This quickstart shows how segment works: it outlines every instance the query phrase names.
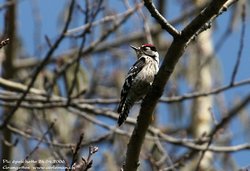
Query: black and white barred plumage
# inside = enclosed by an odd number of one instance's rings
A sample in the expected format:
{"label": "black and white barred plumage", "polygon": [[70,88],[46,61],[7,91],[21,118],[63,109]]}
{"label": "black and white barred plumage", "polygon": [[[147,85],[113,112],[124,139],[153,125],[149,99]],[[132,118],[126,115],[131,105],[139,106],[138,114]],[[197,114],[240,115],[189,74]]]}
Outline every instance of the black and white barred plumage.
{"label": "black and white barred plumage", "polygon": [[145,96],[149,89],[159,69],[159,55],[154,45],[149,44],[145,44],[140,47],[137,48],[133,46],[131,46],[136,52],[138,59],[135,63],[130,69],[125,80],[122,91],[121,92],[121,99],[118,108],[117,112],[119,113],[118,123],[119,127],[126,119],[129,113],[130,108],[134,105],[135,102],[140,100]]}

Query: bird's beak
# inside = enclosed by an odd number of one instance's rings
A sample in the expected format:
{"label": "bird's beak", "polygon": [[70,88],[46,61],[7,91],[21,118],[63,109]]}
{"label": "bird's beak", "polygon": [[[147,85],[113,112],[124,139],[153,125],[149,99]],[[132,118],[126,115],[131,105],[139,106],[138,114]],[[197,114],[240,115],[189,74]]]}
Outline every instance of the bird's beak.
{"label": "bird's beak", "polygon": [[138,51],[140,49],[132,45],[129,46],[132,48],[136,51]]}

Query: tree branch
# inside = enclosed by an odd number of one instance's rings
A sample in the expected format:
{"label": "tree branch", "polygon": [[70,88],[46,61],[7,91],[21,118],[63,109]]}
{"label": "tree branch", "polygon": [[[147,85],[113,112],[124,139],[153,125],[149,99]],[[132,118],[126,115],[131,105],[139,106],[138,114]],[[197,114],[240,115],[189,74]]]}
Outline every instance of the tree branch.
{"label": "tree branch", "polygon": [[176,37],[180,35],[180,32],[171,25],[160,13],[156,8],[152,1],[153,0],[144,0],[145,5],[147,9],[148,9],[152,16],[153,17],[156,19],[163,29],[164,29],[170,34],[174,37]]}
{"label": "tree branch", "polygon": [[140,151],[148,128],[151,122],[153,112],[156,106],[158,101],[162,94],[165,86],[175,67],[179,59],[182,55],[184,53],[185,47],[193,36],[209,21],[220,13],[223,6],[228,0],[214,0],[194,19],[192,20],[190,24],[186,26],[178,37],[174,37],[174,39],[166,55],[158,73],[156,76],[152,86],[142,103],[139,115],[137,119],[137,124],[134,129],[132,136],[129,142],[127,151],[126,155],[126,159],[124,167],[124,171],[133,171],[137,170],[139,158]]}
{"label": "tree branch", "polygon": [[242,9],[241,19],[242,21],[242,27],[240,39],[240,44],[237,56],[237,58],[233,71],[231,79],[230,85],[233,85],[235,81],[236,75],[239,67],[242,54],[244,46],[245,33],[246,25],[246,20],[245,22],[246,14],[246,9],[245,4],[243,4]]}

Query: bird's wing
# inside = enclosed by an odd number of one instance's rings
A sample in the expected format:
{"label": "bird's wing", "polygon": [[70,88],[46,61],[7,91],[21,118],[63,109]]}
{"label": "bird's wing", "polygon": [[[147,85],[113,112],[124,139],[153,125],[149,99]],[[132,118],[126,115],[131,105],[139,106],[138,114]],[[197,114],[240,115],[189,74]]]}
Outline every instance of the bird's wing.
{"label": "bird's wing", "polygon": [[123,88],[121,92],[121,100],[117,111],[119,112],[117,113],[121,113],[122,111],[123,106],[126,99],[128,93],[132,85],[133,81],[136,76],[142,69],[145,65],[146,60],[145,59],[144,57],[141,57],[130,69],[124,83]]}

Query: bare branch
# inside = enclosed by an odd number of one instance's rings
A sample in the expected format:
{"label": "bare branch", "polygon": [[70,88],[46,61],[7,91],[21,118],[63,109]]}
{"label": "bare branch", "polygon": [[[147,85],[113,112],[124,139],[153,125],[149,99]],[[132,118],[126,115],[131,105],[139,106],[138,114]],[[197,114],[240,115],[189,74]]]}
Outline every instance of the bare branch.
{"label": "bare branch", "polygon": [[79,150],[80,150],[84,135],[85,134],[81,133],[79,139],[78,143],[77,143],[75,148],[74,151],[72,158],[71,167],[73,166],[73,165],[77,160]]}
{"label": "bare branch", "polygon": [[180,102],[185,100],[192,99],[198,97],[208,96],[218,94],[225,91],[235,87],[236,85],[236,87],[250,84],[250,80],[242,80],[244,81],[237,82],[232,85],[231,84],[217,88],[215,88],[209,91],[205,92],[200,92],[188,93],[181,96],[167,97],[163,97],[158,101],[161,102],[172,103],[176,102]]}
{"label": "bare branch", "polygon": [[246,8],[245,4],[243,4],[242,9],[241,20],[242,18],[242,27],[240,39],[240,44],[237,56],[237,60],[234,67],[232,74],[230,85],[233,85],[235,81],[236,75],[239,67],[242,54],[242,53],[244,46],[245,33],[246,23],[245,19],[246,17]]}
{"label": "bare branch", "polygon": [[[48,128],[47,131],[45,131],[43,135],[37,144],[31,152],[30,150],[30,152],[25,158],[25,160],[28,160],[35,152],[36,151],[37,151],[42,142],[45,138],[46,136],[53,127],[55,123],[56,122],[52,122]],[[21,163],[21,164],[18,168],[22,168],[22,166],[26,163],[25,162]],[[21,169],[17,169],[19,170]]]}
{"label": "bare branch", "polygon": [[152,1],[153,0],[144,0],[145,5],[151,14],[153,18],[154,17],[156,19],[163,29],[164,29],[168,32],[174,37],[176,37],[180,35],[180,32],[171,25],[159,12],[156,8]]}
{"label": "bare branch", "polygon": [[[25,92],[23,91],[27,90],[27,86],[23,84],[11,81],[0,77],[0,86],[10,90],[20,92]],[[31,88],[29,92],[32,93],[39,95],[46,95],[44,90],[34,89],[36,88]]]}

